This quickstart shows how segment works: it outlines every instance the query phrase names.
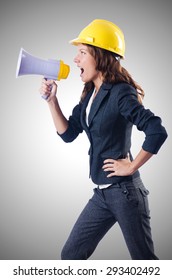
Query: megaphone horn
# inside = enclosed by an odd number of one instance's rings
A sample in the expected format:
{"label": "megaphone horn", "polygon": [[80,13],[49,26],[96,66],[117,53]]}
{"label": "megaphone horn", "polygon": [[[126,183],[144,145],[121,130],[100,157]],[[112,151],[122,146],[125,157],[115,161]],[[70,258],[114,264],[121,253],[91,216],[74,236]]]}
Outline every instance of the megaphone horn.
{"label": "megaphone horn", "polygon": [[33,56],[27,52],[22,48],[21,48],[18,59],[16,73],[16,78],[19,76],[33,74],[38,75],[42,75],[47,79],[58,80],[67,78],[70,70],[70,67],[61,60],[53,60],[55,59],[44,60]]}

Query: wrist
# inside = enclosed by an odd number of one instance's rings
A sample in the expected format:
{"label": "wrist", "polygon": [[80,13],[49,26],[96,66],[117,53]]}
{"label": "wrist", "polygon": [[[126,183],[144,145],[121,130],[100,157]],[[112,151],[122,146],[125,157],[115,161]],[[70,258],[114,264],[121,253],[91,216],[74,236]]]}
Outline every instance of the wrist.
{"label": "wrist", "polygon": [[136,166],[134,161],[133,160],[130,164],[130,175],[133,175],[138,169]]}
{"label": "wrist", "polygon": [[153,154],[150,153],[145,151],[142,148],[141,150],[134,160],[132,161],[130,166],[132,174],[134,173],[141,167],[151,158]]}
{"label": "wrist", "polygon": [[49,106],[53,105],[52,106],[58,104],[58,101],[56,96],[55,96],[51,97],[51,98],[47,100],[48,105],[51,105]]}

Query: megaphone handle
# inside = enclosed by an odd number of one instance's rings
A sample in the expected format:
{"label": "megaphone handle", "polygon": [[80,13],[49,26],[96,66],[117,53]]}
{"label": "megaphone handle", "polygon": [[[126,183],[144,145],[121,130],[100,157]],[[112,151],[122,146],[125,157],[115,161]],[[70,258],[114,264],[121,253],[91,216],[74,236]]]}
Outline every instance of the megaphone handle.
{"label": "megaphone handle", "polygon": [[[42,95],[41,97],[45,100],[47,100],[49,97],[49,95]],[[45,77],[44,78],[47,82],[47,80],[51,80]],[[52,90],[52,85],[51,88]]]}
{"label": "megaphone handle", "polygon": [[47,100],[49,98],[49,94],[48,96],[42,95],[41,97],[45,100]]}

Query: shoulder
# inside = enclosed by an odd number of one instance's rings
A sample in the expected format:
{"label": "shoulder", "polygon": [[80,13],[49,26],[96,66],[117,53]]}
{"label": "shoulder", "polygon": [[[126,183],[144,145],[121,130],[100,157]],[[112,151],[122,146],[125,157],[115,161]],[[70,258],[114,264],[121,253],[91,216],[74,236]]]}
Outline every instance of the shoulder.
{"label": "shoulder", "polygon": [[104,90],[108,90],[112,92],[117,92],[115,93],[125,91],[136,93],[136,89],[133,86],[126,82],[120,82],[116,83],[103,83],[102,87]]}
{"label": "shoulder", "polygon": [[110,97],[113,99],[117,99],[118,101],[124,98],[132,98],[137,99],[137,92],[135,88],[131,85],[125,82],[120,82],[122,83],[116,83],[112,84],[110,91]]}
{"label": "shoulder", "polygon": [[136,93],[136,90],[133,86],[126,82],[119,82],[121,83],[117,83],[113,84],[112,90],[113,90],[117,91],[121,93],[123,92],[127,92]]}

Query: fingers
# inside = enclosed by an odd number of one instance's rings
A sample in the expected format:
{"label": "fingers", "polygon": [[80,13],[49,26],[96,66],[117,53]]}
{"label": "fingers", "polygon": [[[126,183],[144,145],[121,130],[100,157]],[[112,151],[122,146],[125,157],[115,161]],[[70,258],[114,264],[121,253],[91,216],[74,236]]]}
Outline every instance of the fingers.
{"label": "fingers", "polygon": [[110,171],[114,171],[115,165],[115,163],[116,161],[112,159],[106,159],[104,162],[104,163],[103,167],[102,167],[105,172]]}
{"label": "fingers", "polygon": [[43,98],[48,101],[50,96],[55,96],[56,94],[57,89],[57,85],[54,80],[50,80],[42,79],[41,87],[39,91],[42,97]]}
{"label": "fingers", "polygon": [[112,176],[117,176],[117,174],[115,172],[115,171],[107,175],[107,178],[114,177]]}
{"label": "fingers", "polygon": [[114,163],[115,160],[111,159],[108,159],[104,160],[105,165],[107,163]]}
{"label": "fingers", "polygon": [[115,169],[115,160],[109,159],[108,159],[104,161],[104,164],[102,168],[104,171],[105,172],[110,172],[107,176],[107,178],[109,178],[113,176],[116,176]]}
{"label": "fingers", "polygon": [[51,81],[47,81],[44,79],[43,78],[40,90],[40,93],[45,94],[50,94],[51,93],[52,85]]}
{"label": "fingers", "polygon": [[103,165],[103,167],[102,167],[104,171],[113,171],[114,169],[114,164],[105,164],[107,165]]}
{"label": "fingers", "polygon": [[132,164],[129,158],[124,158],[126,159],[120,159],[116,160],[110,159],[106,159],[102,168],[105,172],[110,172],[107,176],[108,178],[114,176],[126,176],[131,175],[133,171],[132,170]]}

